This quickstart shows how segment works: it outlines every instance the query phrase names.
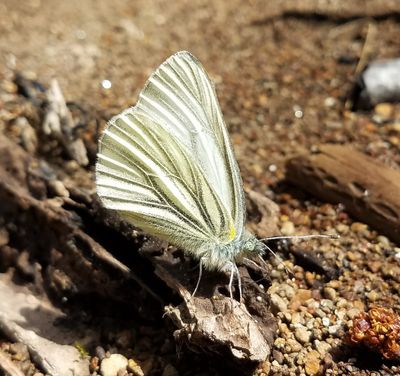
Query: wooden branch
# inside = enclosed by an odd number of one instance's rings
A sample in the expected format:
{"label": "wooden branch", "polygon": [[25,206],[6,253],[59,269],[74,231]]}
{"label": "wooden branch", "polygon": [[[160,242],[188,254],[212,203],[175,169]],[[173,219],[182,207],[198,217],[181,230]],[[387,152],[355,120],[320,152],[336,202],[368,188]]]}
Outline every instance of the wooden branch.
{"label": "wooden branch", "polygon": [[287,179],[322,200],[331,202],[344,204],[348,212],[356,218],[386,235],[396,242],[400,244],[400,171],[390,168],[359,152],[348,146],[336,145],[323,145],[318,153],[299,156],[290,160],[287,164]]}

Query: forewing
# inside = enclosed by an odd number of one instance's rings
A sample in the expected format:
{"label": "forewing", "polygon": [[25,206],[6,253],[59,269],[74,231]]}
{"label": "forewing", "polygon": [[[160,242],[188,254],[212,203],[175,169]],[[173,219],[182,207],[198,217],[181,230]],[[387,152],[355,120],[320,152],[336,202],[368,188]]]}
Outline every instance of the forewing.
{"label": "forewing", "polygon": [[240,238],[244,229],[245,215],[244,196],[240,174],[213,85],[204,69],[198,60],[189,53],[183,51],[172,56],[163,63],[151,76],[141,94],[136,107],[138,112],[146,114],[150,117],[151,121],[157,123],[169,134],[173,135],[177,142],[184,146],[190,155],[195,158],[210,185],[217,193],[233,220],[236,238]]}
{"label": "forewing", "polygon": [[216,193],[205,177],[203,172],[184,145],[153,118],[151,111],[144,113],[137,106],[125,111],[110,121],[101,140],[96,167],[96,175],[97,191],[102,201],[107,208],[116,210],[129,221],[150,233],[188,250],[194,249],[208,242],[229,242],[233,224],[229,214]]}

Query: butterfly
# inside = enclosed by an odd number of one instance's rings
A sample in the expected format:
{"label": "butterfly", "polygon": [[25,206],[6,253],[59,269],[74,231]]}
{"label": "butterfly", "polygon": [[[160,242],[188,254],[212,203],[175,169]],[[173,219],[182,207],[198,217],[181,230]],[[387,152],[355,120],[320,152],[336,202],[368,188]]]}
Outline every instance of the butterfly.
{"label": "butterfly", "polygon": [[125,220],[141,229],[182,249],[190,256],[199,261],[200,271],[195,293],[199,284],[203,269],[220,271],[230,274],[229,290],[232,298],[232,285],[234,274],[238,276],[240,297],[241,295],[240,276],[237,265],[244,258],[261,257],[269,247],[245,229],[245,201],[241,177],[214,87],[201,63],[190,52],[182,51],[171,56],[152,73],[140,94],[137,104],[111,119],[100,140],[96,169],[97,192],[104,206],[118,212]]}

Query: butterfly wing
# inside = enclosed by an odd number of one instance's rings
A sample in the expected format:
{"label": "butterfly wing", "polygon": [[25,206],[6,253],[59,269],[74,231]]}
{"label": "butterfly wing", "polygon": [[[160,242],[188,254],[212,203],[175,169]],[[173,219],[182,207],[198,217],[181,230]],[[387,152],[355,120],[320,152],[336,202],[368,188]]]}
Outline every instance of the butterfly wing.
{"label": "butterfly wing", "polygon": [[153,73],[141,94],[137,106],[140,112],[149,113],[153,119],[176,138],[193,155],[203,171],[210,184],[217,193],[233,219],[236,238],[240,238],[244,230],[245,218],[245,211],[244,196],[239,168],[235,158],[214,87],[201,63],[193,55],[183,50],[172,56]]}
{"label": "butterfly wing", "polygon": [[146,231],[188,250],[201,246],[206,242],[220,243],[232,241],[243,228],[243,195],[238,168],[232,152],[227,133],[213,88],[203,68],[189,53],[183,52],[172,56],[153,73],[141,94],[137,105],[114,117],[109,123],[101,140],[96,168],[97,191],[106,207],[116,210],[125,218]]}

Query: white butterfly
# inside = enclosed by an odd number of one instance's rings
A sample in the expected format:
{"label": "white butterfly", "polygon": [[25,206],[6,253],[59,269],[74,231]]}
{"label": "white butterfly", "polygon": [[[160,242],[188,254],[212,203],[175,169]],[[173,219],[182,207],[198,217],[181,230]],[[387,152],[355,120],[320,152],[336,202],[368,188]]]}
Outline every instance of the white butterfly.
{"label": "white butterfly", "polygon": [[190,53],[183,51],[170,56],[151,76],[140,94],[137,104],[111,119],[101,139],[96,167],[97,192],[106,208],[116,210],[124,219],[149,233],[180,247],[200,263],[200,278],[202,268],[230,272],[230,293],[234,272],[240,277],[236,263],[247,255],[262,255],[268,247],[245,229],[245,203],[241,177],[213,85],[200,62]]}

